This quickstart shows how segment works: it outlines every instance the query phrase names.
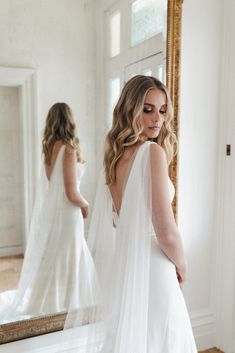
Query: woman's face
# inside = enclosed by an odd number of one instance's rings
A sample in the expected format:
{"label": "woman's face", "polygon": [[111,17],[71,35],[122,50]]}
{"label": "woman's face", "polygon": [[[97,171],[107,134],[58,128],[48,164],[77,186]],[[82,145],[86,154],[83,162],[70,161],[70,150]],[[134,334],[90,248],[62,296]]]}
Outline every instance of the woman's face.
{"label": "woman's face", "polygon": [[153,88],[148,91],[145,98],[143,111],[140,117],[140,121],[143,128],[141,135],[145,139],[151,139],[156,138],[159,134],[164,121],[165,121],[166,117],[167,106],[166,97],[165,93],[161,89]]}

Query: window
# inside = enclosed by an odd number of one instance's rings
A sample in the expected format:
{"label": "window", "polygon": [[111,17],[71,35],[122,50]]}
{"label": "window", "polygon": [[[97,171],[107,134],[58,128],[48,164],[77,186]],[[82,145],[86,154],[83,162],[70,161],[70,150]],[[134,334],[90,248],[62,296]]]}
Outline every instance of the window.
{"label": "window", "polygon": [[114,107],[118,100],[120,92],[120,78],[118,77],[114,78],[113,77],[110,81],[109,100],[109,118],[109,122],[112,122],[113,112]]}
{"label": "window", "polygon": [[113,57],[118,56],[116,55],[120,54],[120,20],[121,18],[120,11],[117,11],[112,14],[111,15],[109,20],[110,22],[110,56]]}
{"label": "window", "polygon": [[143,74],[146,76],[152,76],[152,70],[151,69],[147,69],[143,71]]}
{"label": "window", "polygon": [[131,5],[131,46],[138,44],[148,39],[157,34],[162,33],[164,38],[166,37],[167,10],[167,1],[163,0],[135,0]]}

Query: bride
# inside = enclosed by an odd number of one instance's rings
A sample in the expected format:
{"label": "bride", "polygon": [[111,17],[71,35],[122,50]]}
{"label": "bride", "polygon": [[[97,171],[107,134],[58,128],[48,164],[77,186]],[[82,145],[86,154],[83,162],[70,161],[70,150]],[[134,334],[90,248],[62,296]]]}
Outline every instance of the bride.
{"label": "bride", "polygon": [[[167,88],[156,78],[147,76],[137,75],[126,82],[114,111],[112,127],[107,136],[104,160],[104,175],[100,180],[90,228],[88,242],[93,254],[101,291],[100,306],[94,308],[92,319],[96,323],[88,334],[86,346],[82,352],[123,353],[197,353],[189,317],[181,289],[186,279],[186,262],[180,235],[175,222],[171,204],[174,194],[174,188],[168,176],[168,167],[173,155],[173,149],[176,139],[172,129],[172,106]],[[73,315],[71,324],[69,313],[66,327],[76,326]],[[104,325],[97,325],[100,320]]]}
{"label": "bride", "polygon": [[44,165],[37,190],[37,195],[30,227],[30,231],[21,274],[18,287],[11,303],[6,304],[1,313],[1,319],[8,320],[23,318],[64,311],[69,309],[80,308],[92,304],[92,288],[90,284],[94,271],[94,265],[84,237],[84,218],[88,217],[88,203],[80,192],[79,187],[84,171],[84,164],[80,151],[79,140],[76,134],[76,128],[70,107],[65,103],[56,103],[50,109],[47,116],[42,144],[43,148]]}

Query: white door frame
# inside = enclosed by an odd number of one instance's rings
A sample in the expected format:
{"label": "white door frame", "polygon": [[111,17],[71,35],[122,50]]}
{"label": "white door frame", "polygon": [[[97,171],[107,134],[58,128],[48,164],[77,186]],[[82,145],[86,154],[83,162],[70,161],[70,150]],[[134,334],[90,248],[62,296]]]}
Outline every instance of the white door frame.
{"label": "white door frame", "polygon": [[24,233],[23,246],[25,247],[26,240],[28,232],[35,194],[35,190],[36,178],[38,174],[38,129],[37,102],[37,96],[36,73],[34,69],[28,68],[4,67],[0,67],[0,87],[19,87],[19,106],[20,128],[20,142],[22,154],[22,165],[23,195],[23,199],[24,203],[23,208],[23,235]]}
{"label": "white door frame", "polygon": [[163,70],[163,74],[165,78],[166,77],[165,72],[166,68],[164,54],[161,52],[158,53],[150,55],[152,56],[142,58],[142,59],[129,64],[124,67],[124,75],[125,81],[127,80],[137,73],[140,74],[144,74],[145,69],[146,70],[148,71],[149,69],[152,71],[151,76],[155,76],[163,82],[164,80],[159,77],[158,72],[159,66],[162,66]]}
{"label": "white door frame", "polygon": [[[96,78],[98,95],[97,100],[98,112],[99,123],[97,127],[98,134],[104,136],[108,127],[107,115],[108,116],[107,88],[109,85],[109,80],[118,76],[120,79],[121,87],[123,86],[124,80],[125,68],[137,61],[140,61],[144,59],[150,59],[152,56],[161,57],[163,61],[165,59],[166,43],[162,39],[162,35],[158,34],[137,45],[131,47],[129,43],[130,32],[130,20],[129,7],[132,1],[120,0],[97,0],[96,9],[96,23],[97,45],[96,49],[97,55],[97,73]],[[112,58],[109,57],[109,34],[107,30],[108,26],[108,21],[111,14],[116,12],[117,10],[121,10],[121,31],[120,35],[121,41],[121,49],[120,54]]]}
{"label": "white door frame", "polygon": [[[214,297],[215,301],[214,305],[215,309],[216,327],[215,338],[216,344],[219,348],[227,353],[235,353],[235,187],[234,183],[235,179],[235,130],[234,115],[235,111],[234,104],[234,93],[235,86],[233,77],[235,73],[234,67],[235,51],[235,46],[233,45],[234,21],[235,6],[233,0],[226,0],[224,3],[224,12],[223,16],[224,28],[222,39],[223,44],[221,50],[223,54],[221,65],[221,74],[220,97],[221,106],[220,113],[220,120],[218,132],[218,186],[216,191],[217,197],[217,211],[215,217],[216,226],[215,239],[216,244],[215,253],[214,284],[213,288],[215,293]],[[226,145],[231,144],[231,156],[226,156]]]}

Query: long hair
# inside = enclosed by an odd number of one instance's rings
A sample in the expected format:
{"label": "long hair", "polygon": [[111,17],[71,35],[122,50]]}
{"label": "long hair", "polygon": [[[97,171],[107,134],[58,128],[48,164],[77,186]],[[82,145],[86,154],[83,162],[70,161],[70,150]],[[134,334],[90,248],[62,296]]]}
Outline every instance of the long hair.
{"label": "long hair", "polygon": [[140,117],[143,111],[145,98],[150,89],[156,88],[164,92],[166,96],[167,109],[166,114],[166,118],[157,137],[154,141],[158,143],[165,151],[169,165],[174,155],[174,148],[177,143],[176,137],[173,131],[172,123],[173,117],[173,109],[169,93],[165,85],[153,76],[136,75],[125,84],[123,88],[119,99],[113,111],[113,121],[111,130],[108,133],[106,139],[106,145],[104,157],[104,163],[106,180],[106,184],[110,185],[116,181],[116,169],[117,163],[123,154],[126,147],[133,146],[141,141],[141,134],[143,130],[140,120]]}
{"label": "long hair", "polygon": [[44,160],[46,164],[50,165],[53,148],[56,141],[60,140],[64,144],[70,147],[76,151],[77,161],[81,163],[85,163],[81,156],[79,141],[79,139],[76,135],[76,128],[72,112],[69,106],[65,103],[55,103],[50,109],[46,119],[46,123],[43,136],[42,145]]}

